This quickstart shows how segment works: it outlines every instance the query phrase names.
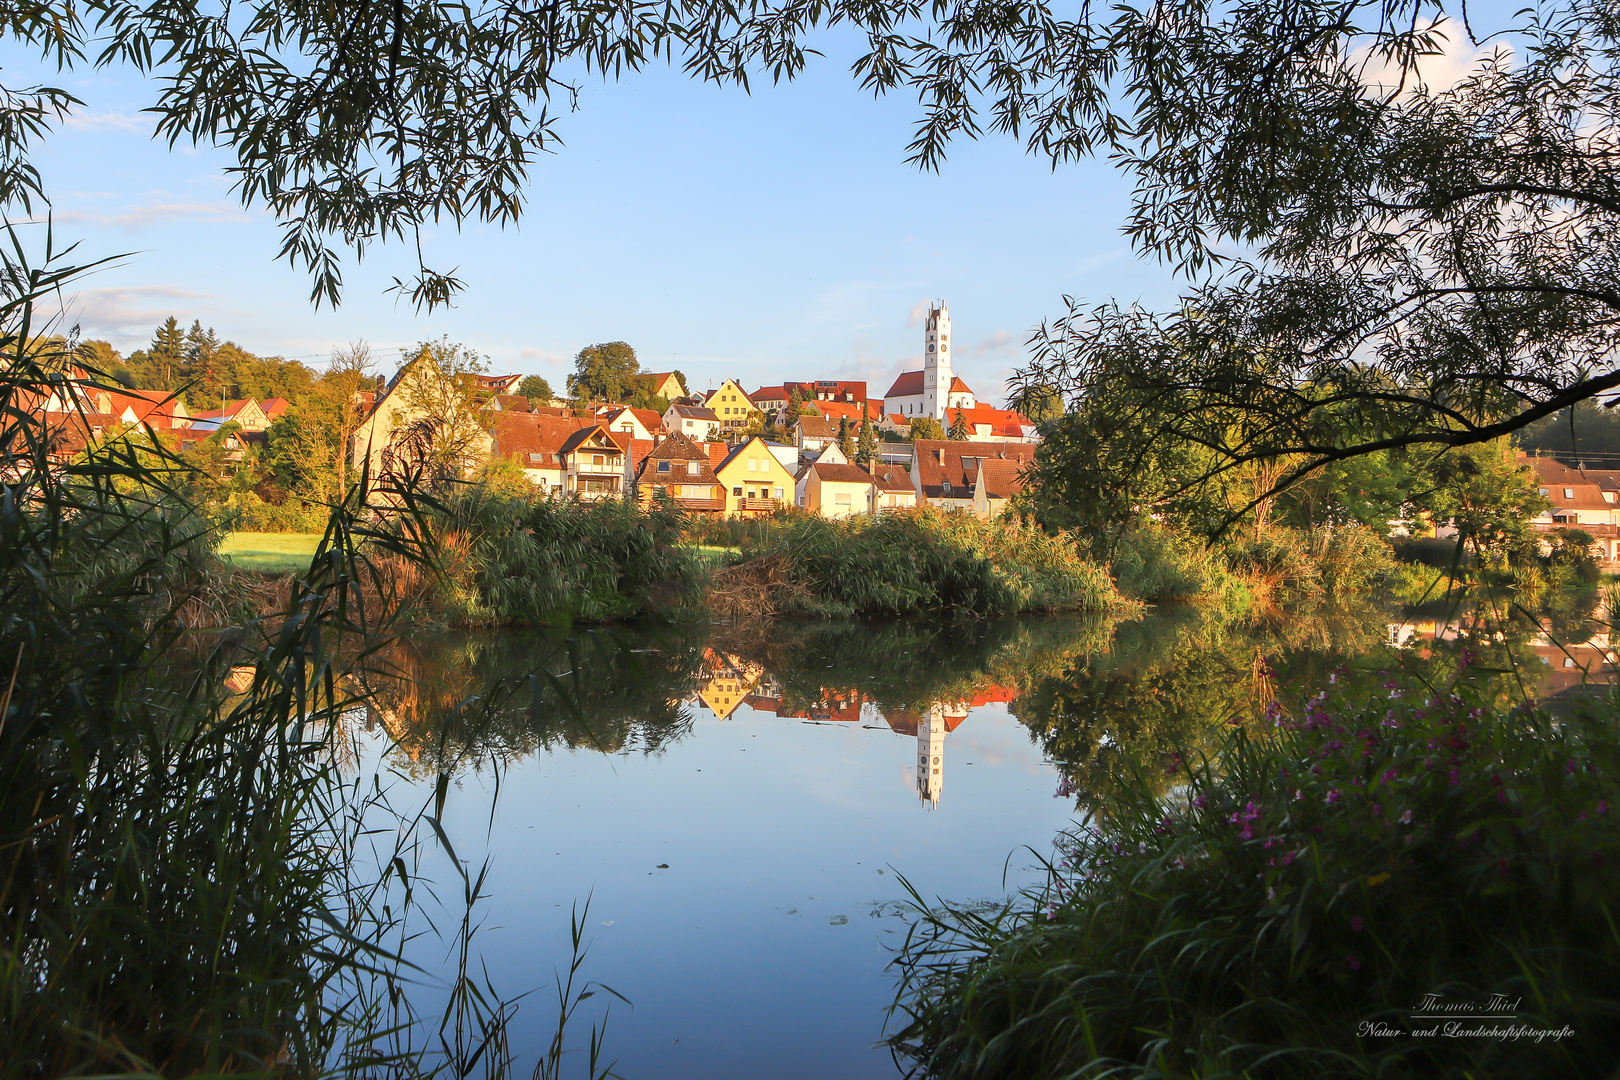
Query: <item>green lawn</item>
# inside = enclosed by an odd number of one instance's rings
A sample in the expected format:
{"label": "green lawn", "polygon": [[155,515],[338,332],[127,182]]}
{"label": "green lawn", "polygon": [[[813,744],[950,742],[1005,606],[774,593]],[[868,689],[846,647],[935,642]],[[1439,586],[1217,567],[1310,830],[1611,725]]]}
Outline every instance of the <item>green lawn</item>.
{"label": "green lawn", "polygon": [[286,533],[234,532],[225,538],[220,547],[220,553],[239,568],[270,573],[298,572],[307,568],[312,554],[321,538],[320,534]]}
{"label": "green lawn", "polygon": [[693,549],[708,569],[716,569],[723,564],[728,554],[740,551],[740,548],[733,547],[702,545],[692,545]]}

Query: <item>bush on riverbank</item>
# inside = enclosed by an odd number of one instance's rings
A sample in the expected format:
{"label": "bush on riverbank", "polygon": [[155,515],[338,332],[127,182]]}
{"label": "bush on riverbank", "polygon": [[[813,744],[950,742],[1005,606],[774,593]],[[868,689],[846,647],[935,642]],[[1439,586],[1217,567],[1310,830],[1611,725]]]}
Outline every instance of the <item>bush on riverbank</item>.
{"label": "bush on riverbank", "polygon": [[1067,536],[1050,536],[1038,527],[1007,518],[986,522],[964,513],[923,509],[834,521],[806,514],[789,515],[751,549],[753,558],[715,574],[708,599],[714,609],[735,616],[781,613],[824,615],[883,615],[948,610],[987,614],[1064,610],[1099,612],[1129,606],[1100,568],[1082,558]]}
{"label": "bush on riverbank", "polygon": [[565,626],[577,622],[602,622],[672,611],[695,599],[700,568],[694,552],[680,545],[683,516],[677,507],[659,505],[646,512],[617,499],[590,503],[548,500],[534,495],[505,494],[482,486],[458,491],[429,511],[428,522],[442,560],[442,573],[427,575],[410,566],[399,566],[402,586],[432,613],[452,626],[538,625]]}
{"label": "bush on riverbank", "polygon": [[[1606,1073],[1620,1050],[1620,937],[1613,900],[1620,892],[1620,833],[1612,825],[1620,763],[1612,717],[1556,725],[1529,708],[1492,711],[1467,690],[1405,691],[1392,684],[1360,705],[1325,694],[1310,701],[1303,716],[1252,738],[1237,730],[1214,764],[1171,758],[1164,764],[1181,782],[1166,799],[1154,798],[1148,785],[1119,794],[1108,818],[1073,836],[1048,884],[992,916],[937,907],[923,913],[900,958],[902,1026],[892,1044],[936,1078],[1234,1075],[1292,1077],[1423,1075],[1571,1076]],[[1370,1036],[1363,1024],[1405,1033],[1446,1023],[1410,1018],[1427,993],[1452,1006],[1503,995],[1516,1025],[1573,1033],[1556,1040]]]}
{"label": "bush on riverbank", "polygon": [[1229,537],[1214,546],[1193,535],[1147,521],[1119,537],[1110,566],[1120,591],[1126,596],[1152,602],[1188,602],[1213,604],[1243,610],[1287,604],[1316,603],[1339,599],[1373,588],[1396,567],[1388,543],[1366,528],[1354,524],[1308,531],[1277,526],[1260,533]]}

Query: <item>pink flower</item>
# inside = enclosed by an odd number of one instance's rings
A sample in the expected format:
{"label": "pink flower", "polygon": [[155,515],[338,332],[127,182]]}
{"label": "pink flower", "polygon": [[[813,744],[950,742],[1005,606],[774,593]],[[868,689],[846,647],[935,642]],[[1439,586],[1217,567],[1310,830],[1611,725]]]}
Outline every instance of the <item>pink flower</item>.
{"label": "pink flower", "polygon": [[1355,955],[1351,954],[1348,957],[1349,966],[1353,970],[1359,970],[1361,966],[1361,963]]}
{"label": "pink flower", "polygon": [[1336,788],[1330,788],[1326,795],[1326,803],[1333,804],[1339,801],[1342,796],[1340,791]]}
{"label": "pink flower", "polygon": [[1412,809],[1406,809],[1399,819],[1402,824],[1411,824],[1413,817]]}
{"label": "pink flower", "polygon": [[1398,778],[1398,770],[1392,767],[1386,771],[1383,777],[1385,783],[1390,783],[1394,781]]}

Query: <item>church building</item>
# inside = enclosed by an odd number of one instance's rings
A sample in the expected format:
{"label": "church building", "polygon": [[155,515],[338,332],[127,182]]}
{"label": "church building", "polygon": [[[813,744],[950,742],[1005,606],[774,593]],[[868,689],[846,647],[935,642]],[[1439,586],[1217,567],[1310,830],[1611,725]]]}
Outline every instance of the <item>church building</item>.
{"label": "church building", "polygon": [[952,372],[950,349],[951,321],[947,306],[942,301],[931,307],[925,324],[924,370],[901,373],[885,396],[883,411],[909,420],[921,416],[931,417],[944,425],[947,409],[976,408],[976,402],[972,390]]}

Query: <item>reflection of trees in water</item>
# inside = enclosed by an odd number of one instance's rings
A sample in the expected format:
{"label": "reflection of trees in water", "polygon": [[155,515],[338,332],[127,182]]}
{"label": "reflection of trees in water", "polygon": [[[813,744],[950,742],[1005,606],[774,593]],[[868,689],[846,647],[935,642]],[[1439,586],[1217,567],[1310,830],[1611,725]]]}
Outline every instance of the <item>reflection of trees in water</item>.
{"label": "reflection of trees in water", "polygon": [[375,655],[363,679],[372,693],[366,723],[384,726],[399,746],[402,767],[420,773],[513,760],[556,746],[656,753],[686,734],[691,724],[680,703],[692,689],[701,656],[701,640],[690,633],[620,630],[581,632],[567,639],[540,633],[505,632],[445,634],[396,640]]}
{"label": "reflection of trees in water", "polygon": [[782,712],[789,713],[833,698],[857,699],[883,710],[926,710],[930,703],[968,701],[989,685],[1021,689],[1039,674],[1063,670],[1075,655],[1106,648],[1113,624],[1101,616],[1066,618],[1004,618],[952,621],[921,620],[776,622],[768,634],[743,635],[731,628],[719,642],[727,652],[747,659],[766,671]]}
{"label": "reflection of trees in water", "polygon": [[1324,682],[1346,658],[1367,654],[1385,643],[1389,615],[1372,605],[1359,610],[1276,618],[1249,625],[1228,624],[1193,608],[1157,612],[1140,621],[1118,624],[1108,650],[1089,652],[1065,670],[1038,679],[1009,707],[1051,759],[1082,808],[1106,814],[1111,797],[1124,785],[1142,783],[1161,789],[1171,781],[1165,767],[1176,753],[1190,759],[1212,754],[1231,725],[1248,725],[1264,715],[1273,698],[1288,699]]}

